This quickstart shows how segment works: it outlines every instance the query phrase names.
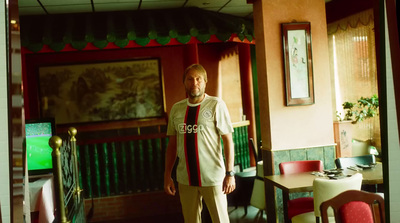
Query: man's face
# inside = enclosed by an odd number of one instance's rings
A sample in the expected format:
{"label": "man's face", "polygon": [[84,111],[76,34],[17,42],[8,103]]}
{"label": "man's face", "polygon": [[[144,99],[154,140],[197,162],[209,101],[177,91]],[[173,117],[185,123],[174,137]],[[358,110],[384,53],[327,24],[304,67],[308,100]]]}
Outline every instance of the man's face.
{"label": "man's face", "polygon": [[185,88],[187,95],[191,98],[198,98],[203,96],[205,92],[206,83],[203,76],[198,71],[191,69],[187,74],[184,82]]}

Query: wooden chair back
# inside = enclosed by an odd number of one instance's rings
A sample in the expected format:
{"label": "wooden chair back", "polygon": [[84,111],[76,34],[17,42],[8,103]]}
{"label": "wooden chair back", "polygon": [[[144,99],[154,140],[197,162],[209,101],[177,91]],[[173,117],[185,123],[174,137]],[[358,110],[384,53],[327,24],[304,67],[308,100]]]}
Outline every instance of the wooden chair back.
{"label": "wooden chair back", "polygon": [[385,219],[384,200],[382,196],[378,194],[359,190],[347,190],[332,198],[321,203],[320,208],[322,223],[328,223],[328,209],[330,206],[333,210],[336,223],[362,222],[364,223],[373,222],[377,222],[384,223]]}

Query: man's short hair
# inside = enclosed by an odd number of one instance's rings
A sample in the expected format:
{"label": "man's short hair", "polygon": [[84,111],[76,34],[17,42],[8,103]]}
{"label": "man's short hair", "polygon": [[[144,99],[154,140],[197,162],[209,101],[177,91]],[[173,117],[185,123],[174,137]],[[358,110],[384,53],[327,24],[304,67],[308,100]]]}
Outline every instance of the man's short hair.
{"label": "man's short hair", "polygon": [[207,82],[207,73],[203,66],[199,64],[193,64],[189,66],[185,69],[183,77],[183,83],[185,80],[186,76],[189,71],[193,69],[194,70],[200,73],[203,77],[205,82]]}

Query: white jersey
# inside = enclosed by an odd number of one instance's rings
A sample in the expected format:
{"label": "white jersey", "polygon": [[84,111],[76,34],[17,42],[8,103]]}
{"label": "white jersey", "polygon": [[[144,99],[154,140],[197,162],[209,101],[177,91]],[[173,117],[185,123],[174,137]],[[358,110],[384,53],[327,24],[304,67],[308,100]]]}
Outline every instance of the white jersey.
{"label": "white jersey", "polygon": [[167,136],[177,135],[177,155],[179,159],[177,170],[177,181],[182,184],[194,186],[212,186],[221,185],[225,175],[225,169],[220,136],[233,132],[233,128],[230,119],[229,113],[225,103],[219,98],[206,95],[202,102],[197,104],[190,104],[187,98],[174,104],[171,110],[168,125]]}

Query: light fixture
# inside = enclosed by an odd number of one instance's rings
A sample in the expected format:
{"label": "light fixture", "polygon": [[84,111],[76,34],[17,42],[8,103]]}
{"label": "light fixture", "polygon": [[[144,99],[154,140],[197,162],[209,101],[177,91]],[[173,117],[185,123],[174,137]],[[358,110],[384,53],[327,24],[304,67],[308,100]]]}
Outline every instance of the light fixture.
{"label": "light fixture", "polygon": [[379,153],[377,149],[375,149],[377,148],[373,146],[369,146],[369,153],[375,155],[379,155]]}

